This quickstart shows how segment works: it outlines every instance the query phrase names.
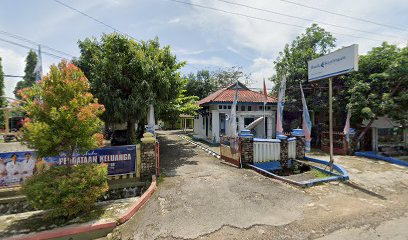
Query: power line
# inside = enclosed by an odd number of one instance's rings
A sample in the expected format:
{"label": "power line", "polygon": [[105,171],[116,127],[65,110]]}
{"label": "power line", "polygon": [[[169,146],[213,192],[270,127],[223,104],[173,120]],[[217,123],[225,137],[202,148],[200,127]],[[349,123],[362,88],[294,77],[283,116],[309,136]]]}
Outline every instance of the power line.
{"label": "power line", "polygon": [[[15,42],[1,38],[0,37],[0,41],[6,42],[13,45],[19,46],[23,48],[25,48],[31,50],[36,50],[35,48],[31,47]],[[62,59],[63,59],[65,58],[58,55],[55,55],[55,54],[44,51],[42,51],[42,55],[43,54],[57,58]]]}
{"label": "power line", "polygon": [[96,18],[91,16],[88,14],[73,7],[69,5],[58,0],[55,0],[53,1],[61,5],[78,13],[90,19],[111,29],[116,32],[120,33],[138,42],[141,42],[141,40],[139,40],[131,36],[108,24]]}
{"label": "power line", "polygon": [[[187,5],[189,5],[198,7],[211,10],[228,14],[240,16],[252,19],[258,20],[275,23],[299,28],[303,29],[307,29],[304,26],[293,24],[278,21],[270,19],[258,17],[253,16],[235,12],[233,12],[217,8],[202,5],[198,4],[192,3],[176,0],[168,0],[175,2]],[[364,37],[341,33],[331,31],[331,33],[350,37],[357,38],[365,39],[375,41],[382,42],[381,40]]]}
{"label": "power line", "polygon": [[41,45],[41,47],[55,52],[57,53],[71,57],[71,58],[74,57],[74,56],[70,54],[56,49],[43,44],[41,44],[39,43],[17,35],[1,30],[0,29],[0,34],[6,35],[6,36],[14,38],[25,42],[28,43],[35,45]]}
{"label": "power line", "polygon": [[14,78],[22,78],[25,76],[12,75],[6,74],[2,75],[5,77]]}
{"label": "power line", "polygon": [[249,5],[223,0],[218,0],[218,1],[233,5],[239,6],[255,10],[271,13],[283,16],[302,20],[314,22],[324,25],[332,26],[334,27],[346,29],[376,35],[389,37],[394,38],[403,39],[398,36],[394,35],[381,34],[376,32],[367,31],[359,29],[347,27],[335,24],[319,21],[314,20],[291,15],[278,12],[262,8],[254,7]]}
{"label": "power line", "polygon": [[380,26],[391,28],[402,31],[406,32],[408,30],[391,25],[375,22],[370,20],[356,17],[348,15],[338,13],[330,11],[323,9],[310,6],[295,2],[287,0],[280,0],[280,1],[288,3],[315,10],[331,14],[348,18],[353,19],[359,21],[365,22],[373,24]]}

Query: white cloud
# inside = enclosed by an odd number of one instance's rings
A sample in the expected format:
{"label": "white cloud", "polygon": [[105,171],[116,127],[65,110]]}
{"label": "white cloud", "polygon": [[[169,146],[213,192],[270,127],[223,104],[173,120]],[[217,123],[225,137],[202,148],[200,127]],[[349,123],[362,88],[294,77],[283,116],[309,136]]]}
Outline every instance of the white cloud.
{"label": "white cloud", "polygon": [[182,20],[178,17],[174,18],[173,18],[168,21],[169,25],[170,24],[178,23]]}
{"label": "white cloud", "polygon": [[222,58],[218,57],[212,57],[204,59],[194,58],[187,58],[183,60],[186,60],[188,64],[197,65],[205,65],[213,67],[215,66],[222,67],[228,67],[232,66],[232,64],[226,60]]}
{"label": "white cloud", "polygon": [[251,66],[249,68],[251,74],[251,78],[252,78],[254,82],[251,87],[262,88],[263,88],[263,80],[265,77],[266,83],[266,85],[267,89],[271,89],[273,86],[272,82],[266,80],[272,76],[275,71],[274,70],[274,59],[260,58],[255,58],[257,59],[253,59]]}
{"label": "white cloud", "polygon": [[[11,75],[24,75],[25,57],[9,49],[0,48],[0,56],[2,59],[3,72],[6,74]],[[5,77],[4,82],[5,80],[5,94],[7,97],[11,97],[15,98],[13,93],[16,83],[23,79],[17,78],[15,78]]]}

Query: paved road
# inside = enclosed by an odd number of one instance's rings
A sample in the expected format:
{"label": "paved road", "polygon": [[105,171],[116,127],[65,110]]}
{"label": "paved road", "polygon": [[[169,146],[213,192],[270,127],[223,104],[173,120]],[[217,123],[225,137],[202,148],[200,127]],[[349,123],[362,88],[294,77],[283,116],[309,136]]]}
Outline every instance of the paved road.
{"label": "paved road", "polygon": [[352,157],[335,159],[349,170],[353,181],[349,184],[337,183],[328,183],[306,189],[302,189],[264,177],[250,170],[234,168],[221,162],[177,137],[176,132],[161,132],[161,154],[162,170],[167,175],[149,202],[130,221],[114,230],[113,239],[313,239],[317,238],[328,239],[408,239],[408,201],[408,173],[407,169],[390,164]]}

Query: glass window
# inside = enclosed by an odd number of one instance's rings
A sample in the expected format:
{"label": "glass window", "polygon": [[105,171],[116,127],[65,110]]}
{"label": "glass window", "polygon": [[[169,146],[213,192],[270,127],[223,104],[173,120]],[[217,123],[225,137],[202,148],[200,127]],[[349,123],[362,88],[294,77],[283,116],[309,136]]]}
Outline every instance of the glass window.
{"label": "glass window", "polygon": [[263,110],[263,106],[259,106],[259,110]]}
{"label": "glass window", "polygon": [[271,107],[269,106],[268,105],[267,110],[271,110]]}
{"label": "glass window", "polygon": [[245,106],[241,106],[241,111],[245,111]]}
{"label": "glass window", "polygon": [[247,110],[248,109],[247,111],[252,111],[252,106],[248,106]]}
{"label": "glass window", "polygon": [[218,105],[219,109],[222,109],[222,105]]}
{"label": "glass window", "polygon": [[231,105],[228,105],[228,109],[231,109]]}
{"label": "glass window", "polygon": [[227,106],[225,105],[223,105],[223,109],[227,109]]}

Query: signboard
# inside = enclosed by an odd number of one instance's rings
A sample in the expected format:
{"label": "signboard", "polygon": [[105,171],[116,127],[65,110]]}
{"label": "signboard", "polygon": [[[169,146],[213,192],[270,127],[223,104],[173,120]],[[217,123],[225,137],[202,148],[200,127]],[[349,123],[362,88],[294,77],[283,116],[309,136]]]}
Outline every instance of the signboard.
{"label": "signboard", "polygon": [[308,78],[309,82],[340,75],[353,71],[358,71],[358,44],[353,44],[352,46],[346,47],[323,56],[312,60],[308,62]]}
{"label": "signboard", "polygon": [[0,153],[0,186],[14,185],[24,181],[28,176],[48,170],[52,166],[89,163],[104,163],[108,165],[108,175],[112,175],[132,173],[136,172],[136,145],[130,145],[128,146],[124,146],[100,148],[88,151],[84,154],[78,154],[71,158],[67,158],[65,154],[55,157],[51,157],[37,158],[34,151],[16,152]]}

